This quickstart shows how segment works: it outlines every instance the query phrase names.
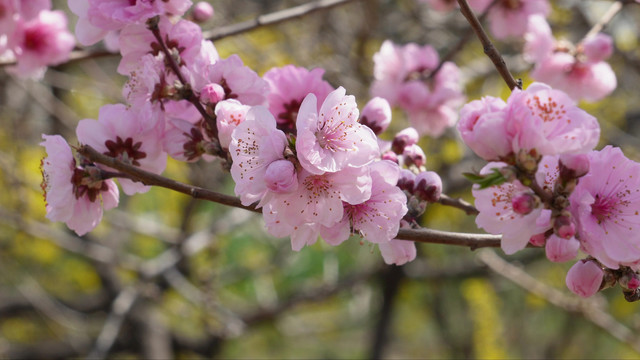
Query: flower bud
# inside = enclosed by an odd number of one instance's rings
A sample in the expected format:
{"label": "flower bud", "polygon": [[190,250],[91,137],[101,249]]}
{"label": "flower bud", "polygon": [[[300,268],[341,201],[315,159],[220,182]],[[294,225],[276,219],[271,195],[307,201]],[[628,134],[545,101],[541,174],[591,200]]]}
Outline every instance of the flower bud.
{"label": "flower bud", "polygon": [[618,281],[621,287],[625,289],[634,290],[638,289],[640,286],[640,279],[638,275],[634,271],[629,268],[627,268],[620,277]]}
{"label": "flower bud", "polygon": [[528,193],[524,193],[512,198],[512,207],[515,213],[522,215],[526,215],[530,213],[536,208],[538,207],[539,203],[539,199],[534,194]]}
{"label": "flower bud", "polygon": [[541,233],[539,234],[533,235],[528,242],[534,246],[539,247],[545,246],[546,239],[547,237],[545,233]]}
{"label": "flower bud", "polygon": [[193,11],[192,16],[193,14],[193,20],[197,23],[202,23],[208,21],[212,17],[214,13],[214,9],[209,3],[204,1],[200,1],[194,5]]}
{"label": "flower bud", "polygon": [[576,239],[572,237],[568,239],[561,238],[553,234],[546,241],[545,249],[546,255],[549,260],[553,262],[564,262],[572,259],[576,257],[580,246],[580,242]]}
{"label": "flower bud", "polygon": [[564,182],[577,178],[581,177],[587,174],[589,170],[590,166],[589,159],[586,154],[564,154],[560,156],[559,167],[559,173],[560,179]]}
{"label": "flower bud", "polygon": [[200,95],[200,101],[206,104],[212,103],[210,104],[215,104],[220,101],[225,99],[225,92],[221,85],[215,83],[211,83],[204,86],[201,90]]}
{"label": "flower bud", "polygon": [[583,51],[587,59],[587,62],[593,63],[598,62],[605,60],[611,56],[613,52],[613,42],[611,37],[607,35],[602,33],[598,33],[598,34],[585,40],[582,45],[583,47]]}
{"label": "flower bud", "polygon": [[413,172],[407,169],[401,169],[400,171],[400,175],[397,183],[397,187],[398,187],[402,190],[403,190],[407,191],[411,193],[413,192],[416,176]]}
{"label": "flower bud", "polygon": [[413,144],[408,146],[404,148],[404,150],[402,154],[404,159],[404,165],[409,166],[414,165],[419,168],[426,164],[426,156],[421,148],[417,144]]}
{"label": "flower bud", "polygon": [[553,220],[554,233],[561,238],[568,239],[574,236],[576,232],[576,228],[575,224],[571,215],[568,211],[564,211]]}
{"label": "flower bud", "polygon": [[589,260],[580,260],[569,269],[566,278],[566,285],[572,292],[582,297],[586,298],[591,296],[598,292],[602,283],[604,275],[604,271],[602,269],[595,261]]}
{"label": "flower bud", "polygon": [[296,190],[298,185],[297,175],[293,163],[287,160],[276,160],[268,165],[264,177],[267,188],[276,193],[289,193]]}
{"label": "flower bud", "polygon": [[506,130],[505,121],[506,116],[504,109],[506,106],[505,102],[498,98],[489,97],[485,97],[480,100],[475,100],[463,106],[460,112],[460,119],[457,126],[464,143],[479,156],[487,161],[498,160],[508,155],[511,151],[511,143]]}
{"label": "flower bud", "polygon": [[537,169],[538,163],[542,157],[534,152],[536,151],[528,151],[522,148],[518,153],[516,157],[516,162],[519,168],[529,173],[534,173]]}
{"label": "flower bud", "polygon": [[415,185],[413,191],[414,195],[420,199],[430,202],[437,202],[441,196],[442,190],[442,182],[440,176],[436,173],[432,171],[424,171],[417,175],[415,181]]}
{"label": "flower bud", "polygon": [[391,108],[387,100],[379,97],[374,97],[364,107],[361,114],[360,123],[369,127],[377,135],[378,135],[385,131],[390,124],[392,115]]}
{"label": "flower bud", "polygon": [[419,139],[419,135],[416,129],[409,127],[397,133],[393,140],[391,148],[395,153],[400,154],[404,152],[405,147],[416,144]]}
{"label": "flower bud", "polygon": [[393,162],[397,164],[399,164],[399,162],[398,157],[396,153],[392,151],[388,151],[384,153],[383,153],[381,157],[382,160],[388,160]]}

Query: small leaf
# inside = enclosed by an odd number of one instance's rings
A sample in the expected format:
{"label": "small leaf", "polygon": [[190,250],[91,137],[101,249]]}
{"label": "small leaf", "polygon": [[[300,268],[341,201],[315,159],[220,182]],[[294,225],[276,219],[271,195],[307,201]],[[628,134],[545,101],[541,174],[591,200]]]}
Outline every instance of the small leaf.
{"label": "small leaf", "polygon": [[491,173],[484,175],[473,173],[462,173],[471,183],[478,184],[480,189],[484,189],[493,186],[497,186],[502,184],[508,180],[503,176],[503,175],[499,168],[493,168]]}

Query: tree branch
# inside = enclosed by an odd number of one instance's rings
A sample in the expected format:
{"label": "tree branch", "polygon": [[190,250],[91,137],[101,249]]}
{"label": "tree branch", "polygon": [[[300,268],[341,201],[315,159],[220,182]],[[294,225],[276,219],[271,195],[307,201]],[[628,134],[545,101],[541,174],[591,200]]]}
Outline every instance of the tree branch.
{"label": "tree branch", "polygon": [[516,81],[508,69],[502,56],[492,43],[478,19],[470,8],[466,0],[457,0],[460,6],[460,11],[467,20],[478,37],[484,48],[484,53],[490,58],[497,70],[511,90],[522,87],[521,81]]}
{"label": "tree branch", "polygon": [[628,1],[619,0],[614,2],[610,7],[604,14],[597,23],[593,25],[593,26],[586,35],[582,38],[581,44],[585,40],[601,32],[606,25],[615,17],[615,15],[621,11],[623,7]]}

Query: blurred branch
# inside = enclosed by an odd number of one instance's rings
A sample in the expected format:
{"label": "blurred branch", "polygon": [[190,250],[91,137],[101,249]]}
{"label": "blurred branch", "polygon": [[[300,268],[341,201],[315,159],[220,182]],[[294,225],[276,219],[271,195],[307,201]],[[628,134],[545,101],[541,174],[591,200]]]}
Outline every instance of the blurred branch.
{"label": "blurred branch", "polygon": [[640,338],[634,332],[618,321],[608,313],[593,299],[581,299],[574,295],[568,295],[537,280],[518,267],[510,264],[501,258],[492,251],[488,250],[481,250],[476,257],[497,274],[508,279],[525,290],[568,312],[580,314],[586,319],[604,330],[617,339],[628,344],[635,350],[640,352]]}
{"label": "blurred branch", "polygon": [[131,310],[139,294],[137,289],[131,286],[124,289],[118,296],[113,303],[111,312],[107,318],[91,352],[87,357],[89,359],[104,359],[115,342],[120,332],[120,329],[126,317]]}
{"label": "blurred branch", "polygon": [[602,31],[605,26],[622,10],[623,6],[629,2],[625,0],[618,0],[611,4],[609,8],[603,15],[597,23],[593,25],[593,26],[589,31],[583,38],[582,42],[587,39],[594,36]]}
{"label": "blurred branch", "polygon": [[[261,15],[253,19],[230,25],[218,27],[207,31],[203,31],[203,38],[214,41],[248,32],[263,27],[278,24],[287,21],[296,19],[320,11],[328,10],[335,7],[353,2],[363,0],[318,0],[301,5],[267,14]],[[120,54],[102,50],[91,50],[83,49],[72,51],[69,60],[65,63],[71,63],[77,61],[120,55]],[[11,66],[16,64],[16,60],[0,61],[0,67]]]}
{"label": "blurred branch", "polygon": [[499,52],[492,43],[478,19],[470,8],[466,0],[457,0],[460,6],[460,11],[467,20],[478,37],[484,48],[484,52],[490,59],[493,62],[496,69],[511,90],[522,87],[521,81],[516,81],[513,77],[506,65],[505,61]]}

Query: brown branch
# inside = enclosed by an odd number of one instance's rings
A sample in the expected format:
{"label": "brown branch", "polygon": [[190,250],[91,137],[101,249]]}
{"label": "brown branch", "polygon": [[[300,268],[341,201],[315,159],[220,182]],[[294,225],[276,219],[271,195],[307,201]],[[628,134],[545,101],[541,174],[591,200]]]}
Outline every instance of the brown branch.
{"label": "brown branch", "polygon": [[470,8],[466,0],[458,0],[460,7],[460,11],[467,20],[478,37],[484,48],[484,52],[490,59],[510,89],[521,88],[521,81],[516,81],[508,69],[502,56],[492,43],[478,19]]}
{"label": "brown branch", "polygon": [[[330,9],[342,5],[361,0],[318,0],[301,5],[258,16],[254,19],[216,28],[203,32],[203,38],[213,41],[219,40],[228,37],[242,34],[263,27],[277,24],[309,15],[316,12]],[[90,50],[82,49],[72,51],[69,59],[65,64],[89,59],[93,59],[112,56],[117,56],[120,54],[101,50]],[[11,66],[16,65],[16,61],[0,61],[0,67]]]}
{"label": "brown branch", "polygon": [[[163,187],[197,198],[255,212],[262,212],[253,205],[249,206],[242,205],[239,199],[235,197],[218,193],[213,191],[179,182],[141,169],[100,153],[88,145],[83,145],[77,148],[77,152],[91,161],[102,164],[132,176],[138,181],[146,185]],[[494,235],[448,232],[429,229],[400,229],[397,239],[408,240],[419,242],[464,246],[473,249],[488,247],[499,247],[501,236]]]}
{"label": "brown branch", "polygon": [[449,197],[448,195],[442,194],[437,202],[442,205],[454,207],[462,210],[468,215],[476,215],[480,212],[471,204],[461,199]]}
{"label": "brown branch", "polygon": [[593,26],[580,42],[581,43],[587,39],[594,36],[602,31],[605,26],[621,11],[623,7],[628,1],[619,0],[614,2],[604,14],[597,23],[593,25]]}
{"label": "brown branch", "polygon": [[136,180],[146,185],[163,187],[169,189],[191,196],[197,199],[201,199],[256,212],[262,212],[254,206],[248,206],[242,205],[239,199],[235,197],[218,193],[213,191],[198,187],[189,185],[151,173],[134,166],[129,165],[114,158],[104,155],[87,145],[82,145],[77,150],[79,154],[94,162],[102,164],[135,177]]}

